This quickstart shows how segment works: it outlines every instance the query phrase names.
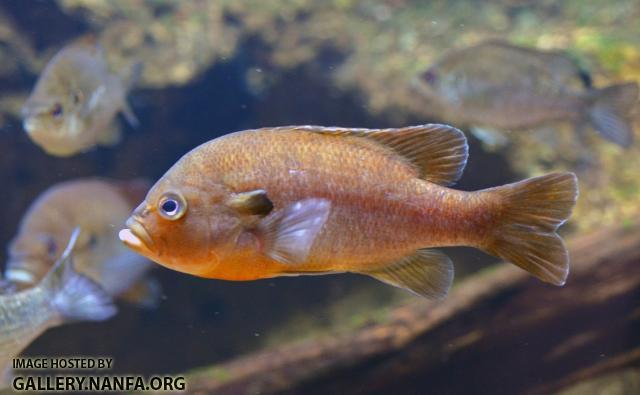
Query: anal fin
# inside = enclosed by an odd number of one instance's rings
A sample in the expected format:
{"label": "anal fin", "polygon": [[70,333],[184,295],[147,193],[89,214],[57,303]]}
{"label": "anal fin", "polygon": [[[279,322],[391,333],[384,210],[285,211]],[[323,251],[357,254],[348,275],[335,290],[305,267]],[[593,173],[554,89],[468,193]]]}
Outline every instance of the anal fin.
{"label": "anal fin", "polygon": [[447,255],[437,250],[429,249],[422,249],[411,255],[389,264],[377,270],[362,272],[362,274],[366,274],[386,283],[397,287],[406,289],[418,295],[431,299],[441,300],[445,298],[453,282],[454,272],[453,264]]}

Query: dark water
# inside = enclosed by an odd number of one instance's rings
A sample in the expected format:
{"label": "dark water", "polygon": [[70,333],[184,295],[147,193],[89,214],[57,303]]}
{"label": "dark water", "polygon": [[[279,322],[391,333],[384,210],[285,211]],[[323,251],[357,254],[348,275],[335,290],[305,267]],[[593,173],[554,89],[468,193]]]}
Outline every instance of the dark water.
{"label": "dark water", "polygon": [[[381,111],[371,104],[372,98],[397,97],[396,86],[388,85],[388,93],[365,80],[386,74],[347,73],[348,83],[337,83],[333,70],[349,63],[358,68],[369,62],[348,60],[354,48],[327,40],[300,39],[296,45],[313,47],[314,57],[285,66],[272,59],[274,51],[285,51],[246,22],[251,6],[248,1],[240,10],[228,9],[224,17],[228,32],[249,31],[238,36],[234,53],[213,59],[184,83],[168,81],[162,85],[144,80],[129,98],[141,124],[138,128],[125,127],[125,138],[116,148],[99,148],[67,159],[47,155],[29,140],[13,107],[5,104],[0,147],[0,174],[6,193],[0,245],[8,245],[25,210],[43,190],[61,181],[90,176],[126,179],[144,176],[155,181],[184,154],[197,145],[233,131],[276,125],[306,124],[380,128],[439,121],[438,115],[417,113],[400,103],[385,104]],[[364,277],[352,275],[288,278],[236,283],[201,279],[157,267],[152,274],[160,280],[164,293],[160,307],[146,311],[121,303],[119,315],[105,323],[80,323],[51,329],[27,348],[24,355],[103,355],[115,358],[113,373],[178,373],[218,363],[270,346],[322,331],[345,327],[357,313],[370,311],[413,297]],[[517,341],[500,350],[482,348],[441,367],[425,381],[410,375],[398,388],[387,383],[378,387],[350,386],[350,377],[363,376],[390,366],[412,363],[411,355],[393,357],[390,362],[370,361],[345,374],[321,376],[316,383],[312,380],[306,389],[383,393],[394,388],[400,393],[430,393],[430,386],[439,393],[487,393],[470,383],[489,372],[469,366],[485,359],[491,367],[499,355],[519,360],[510,387],[524,394],[528,386],[526,358],[539,359],[543,357],[516,346]],[[138,17],[124,2],[105,18],[81,8],[64,8],[51,1],[2,1],[0,11],[13,21],[13,30],[27,39],[35,53],[51,55],[64,43],[88,31],[97,31],[110,25]],[[530,175],[514,162],[514,150],[487,151],[474,137],[470,137],[470,158],[464,175],[456,189],[473,190],[499,185]],[[503,30],[505,37],[513,26],[529,26],[521,20],[542,11],[574,16],[575,1],[564,10],[545,1],[538,9],[528,1],[503,1],[491,6],[510,18]],[[18,62],[18,66],[0,76],[0,94],[11,97],[28,92],[37,78],[37,71],[28,62]],[[455,262],[459,279],[472,274],[496,260],[475,250],[461,248],[448,251]],[[619,352],[638,347],[638,338],[623,327],[602,336],[621,339],[609,349]],[[272,26],[282,39],[312,28],[287,29],[287,11],[274,6]],[[425,6],[419,2],[381,1],[385,12],[409,14],[406,8],[414,7],[417,14]],[[328,7],[309,7],[296,13],[300,25],[314,19],[313,12],[326,13],[329,19],[341,13]],[[164,20],[179,7],[149,1],[150,20]],[[513,336],[534,346],[546,329],[535,331],[532,326]],[[434,21],[464,20],[466,2],[451,2],[449,11],[462,13],[441,19],[431,14]],[[445,38],[447,31],[434,28],[433,43],[436,52],[451,45]],[[541,167],[554,169],[558,158],[541,155],[546,159],[530,163],[531,174]],[[611,34],[637,52],[640,40],[622,33]],[[567,20],[567,29],[588,28],[590,21]],[[259,90],[247,79],[247,75],[267,75]],[[398,31],[410,19],[399,18],[396,23],[379,24]],[[628,207],[640,206],[638,194],[619,203]],[[6,37],[2,56],[17,56]],[[634,300],[623,298],[614,302],[628,307],[619,309],[625,315]],[[607,309],[600,308],[577,313],[592,314],[595,322]],[[526,32],[542,35],[533,28],[523,28],[513,33],[520,40]],[[609,170],[607,155],[596,172],[605,175]],[[448,369],[452,366],[469,375],[455,378]],[[434,2],[429,7],[445,13],[445,2]],[[567,229],[577,234],[583,231],[581,225],[570,223]],[[460,329],[443,327],[434,332],[435,337],[445,337],[441,332]],[[638,15],[637,6],[629,5],[629,15]],[[467,2],[478,7],[490,7],[483,2]],[[418,348],[412,352],[427,354],[432,350]],[[469,20],[470,30],[483,23]],[[356,12],[359,21],[371,14]],[[484,307],[488,315],[501,310]],[[597,20],[592,26],[596,31],[602,27]],[[620,183],[636,192],[624,179]],[[494,17],[483,14],[487,24]],[[500,314],[518,314],[507,309]],[[638,359],[629,365],[638,368]],[[261,8],[256,14],[269,14]],[[521,146],[533,144],[525,139]]]}

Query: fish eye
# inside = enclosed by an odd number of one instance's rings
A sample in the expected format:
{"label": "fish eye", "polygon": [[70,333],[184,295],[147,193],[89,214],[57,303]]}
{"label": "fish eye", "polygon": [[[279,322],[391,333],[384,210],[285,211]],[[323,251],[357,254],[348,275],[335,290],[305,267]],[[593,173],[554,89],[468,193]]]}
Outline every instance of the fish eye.
{"label": "fish eye", "polygon": [[171,220],[176,220],[180,218],[185,214],[187,206],[186,201],[180,196],[176,194],[172,193],[168,193],[161,198],[158,203],[158,210],[161,216],[166,219]]}
{"label": "fish eye", "polygon": [[52,238],[48,238],[46,241],[46,244],[47,256],[54,258],[57,252],[57,246],[56,241]]}
{"label": "fish eye", "polygon": [[426,82],[430,84],[434,84],[435,83],[437,79],[437,75],[435,71],[431,69],[427,71],[426,71],[423,76]]}
{"label": "fish eye", "polygon": [[55,103],[51,111],[51,115],[56,118],[58,118],[62,116],[64,112],[63,107],[60,103]]}
{"label": "fish eye", "polygon": [[92,233],[92,234],[89,235],[89,239],[88,244],[90,248],[94,248],[98,243],[98,239],[96,235]]}

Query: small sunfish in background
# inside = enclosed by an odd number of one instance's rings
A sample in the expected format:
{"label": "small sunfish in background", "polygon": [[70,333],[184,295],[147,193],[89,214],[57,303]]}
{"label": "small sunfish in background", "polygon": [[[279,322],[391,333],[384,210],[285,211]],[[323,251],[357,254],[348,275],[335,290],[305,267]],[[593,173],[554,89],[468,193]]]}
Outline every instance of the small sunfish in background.
{"label": "small sunfish in background", "polygon": [[159,301],[160,289],[155,279],[146,277],[148,270],[153,266],[151,262],[125,248],[118,239],[118,232],[135,206],[144,196],[150,184],[144,180],[122,181],[95,179],[79,179],[58,184],[43,192],[32,204],[22,219],[18,233],[9,245],[5,278],[21,287],[32,286],[44,276],[59,257],[72,230],[77,226],[83,229],[75,249],[74,257],[78,271],[98,282],[112,297],[121,297],[130,302],[147,307],[152,307]]}
{"label": "small sunfish in background", "polygon": [[23,127],[31,139],[48,153],[57,156],[69,156],[86,151],[97,145],[112,146],[119,142],[122,133],[115,114],[122,112],[130,124],[137,125],[137,121],[126,101],[127,93],[138,78],[141,71],[141,64],[135,64],[127,77],[110,73],[102,49],[95,36],[90,35],[76,40],[59,51],[50,61],[42,72],[31,94],[22,109]]}
{"label": "small sunfish in background", "polygon": [[493,143],[489,138],[500,136],[497,130],[510,131],[537,128],[553,122],[562,121],[572,122],[579,133],[589,125],[609,141],[624,147],[629,146],[633,139],[633,131],[629,115],[638,99],[638,85],[634,82],[624,83],[599,89],[591,86],[591,77],[571,58],[562,52],[537,50],[515,46],[502,41],[492,40],[468,48],[450,51],[437,61],[414,82],[419,91],[443,110],[443,117],[450,121],[469,125],[477,136],[489,144]]}
{"label": "small sunfish in background", "polygon": [[113,316],[117,310],[110,298],[99,285],[74,270],[72,249],[79,232],[77,228],[72,234],[66,249],[47,275],[34,287],[12,294],[0,295],[0,388],[9,384],[1,379],[7,379],[12,360],[34,340],[49,328],[75,321],[103,321]]}
{"label": "small sunfish in background", "polygon": [[424,125],[399,129],[368,130],[309,126],[270,128],[238,132],[207,142],[183,156],[152,188],[120,233],[121,240],[132,249],[168,268],[203,277],[232,280],[249,280],[287,275],[351,272],[365,274],[424,296],[439,299],[445,296],[453,280],[453,266],[448,256],[431,247],[472,246],[514,263],[545,281],[559,285],[564,284],[569,268],[568,253],[556,230],[569,216],[577,198],[577,180],[573,173],[552,174],[478,192],[463,192],[446,187],[458,180],[467,161],[467,142],[463,133],[453,127],[442,125]]}

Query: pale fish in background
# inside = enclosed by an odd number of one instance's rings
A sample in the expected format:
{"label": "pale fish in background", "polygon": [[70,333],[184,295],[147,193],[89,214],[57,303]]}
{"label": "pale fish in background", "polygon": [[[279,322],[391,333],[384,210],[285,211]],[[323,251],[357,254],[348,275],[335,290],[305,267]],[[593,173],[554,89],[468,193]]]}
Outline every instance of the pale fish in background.
{"label": "pale fish in background", "polygon": [[137,202],[143,198],[150,184],[144,180],[121,181],[98,179],[79,179],[58,184],[43,192],[32,204],[22,219],[18,233],[9,245],[5,278],[21,287],[34,285],[44,276],[59,257],[72,230],[79,225],[83,230],[75,249],[74,257],[78,271],[98,282],[112,297],[119,297],[141,306],[152,307],[158,303],[160,295],[160,286],[154,279],[145,277],[152,266],[151,262],[125,248],[118,240],[118,231]]}
{"label": "pale fish in background", "polygon": [[474,46],[448,52],[413,82],[417,89],[442,111],[442,117],[452,122],[468,125],[477,137],[490,145],[500,145],[507,141],[501,132],[536,128],[560,121],[572,122],[580,135],[588,125],[601,134],[605,139],[626,148],[633,141],[633,129],[631,123],[631,114],[638,99],[638,85],[634,82],[624,83],[601,88],[592,87],[590,76],[567,54],[557,51],[545,51],[520,47],[502,41],[492,40]]}
{"label": "pale fish in background", "polygon": [[42,72],[31,94],[22,109],[23,127],[31,139],[49,154],[59,156],[70,156],[90,149],[97,145],[112,146],[119,142],[121,135],[120,127],[116,119],[116,114],[121,111],[132,125],[137,125],[137,121],[126,101],[127,94],[140,74],[142,64],[135,64],[127,76],[112,74],[108,69],[102,49],[94,36],[86,36],[66,46],[53,57]]}
{"label": "pale fish in background", "polygon": [[79,233],[78,227],[72,233],[67,247],[51,270],[35,287],[12,294],[0,295],[0,388],[8,385],[7,380],[12,359],[16,356],[34,340],[49,328],[75,321],[103,321],[113,316],[117,310],[111,299],[98,284],[75,271],[73,263],[73,249]]}
{"label": "pale fish in background", "polygon": [[453,265],[450,259],[434,247],[467,246],[478,248],[512,263],[545,281],[558,285],[565,283],[569,270],[569,256],[556,229],[568,219],[577,199],[577,179],[573,173],[551,174],[485,190],[469,192],[447,188],[459,179],[467,162],[468,148],[464,134],[451,126],[431,124],[397,129],[359,129],[300,126],[261,129],[233,133],[205,143],[185,155],[154,185],[120,233],[121,240],[132,249],[169,268],[203,277],[232,280],[251,280],[278,276],[346,272],[362,273],[426,297],[440,299],[445,297],[453,281]]}

